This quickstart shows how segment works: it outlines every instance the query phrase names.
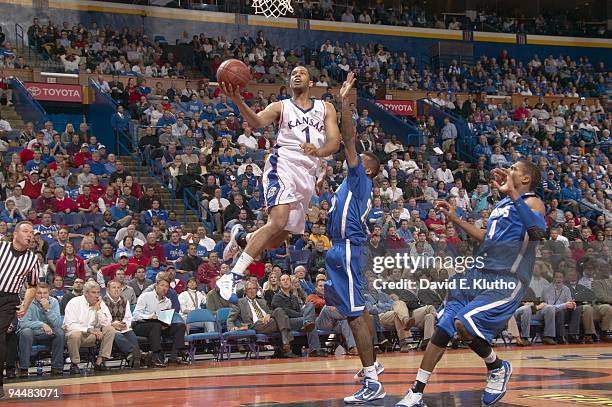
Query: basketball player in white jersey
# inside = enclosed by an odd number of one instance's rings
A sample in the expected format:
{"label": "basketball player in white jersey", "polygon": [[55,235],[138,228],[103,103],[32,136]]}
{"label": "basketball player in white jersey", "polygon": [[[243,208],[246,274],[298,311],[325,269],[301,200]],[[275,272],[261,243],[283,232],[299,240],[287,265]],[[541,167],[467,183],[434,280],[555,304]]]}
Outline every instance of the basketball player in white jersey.
{"label": "basketball player in white jersey", "polygon": [[[240,225],[235,225],[230,233],[232,237],[224,252],[224,260],[228,260],[236,255],[240,248],[244,249],[235,263],[231,272],[222,276],[216,283],[222,297],[232,302],[236,302],[235,287],[237,281],[241,279],[249,265],[267,248],[276,248],[292,234],[300,234],[304,232],[305,214],[315,190],[316,179],[321,168],[322,158],[334,153],[339,149],[340,135],[336,111],[332,104],[311,98],[310,89],[313,85],[307,69],[302,66],[297,66],[291,71],[290,84],[293,98],[269,104],[261,113],[256,113],[245,104],[238,90],[228,83],[219,84],[222,90],[238,107],[244,119],[254,128],[261,128],[273,123],[279,124],[276,143],[266,163],[263,176],[263,182],[266,204],[269,215],[266,225],[254,232],[247,235]],[[351,86],[343,86],[341,92],[348,92]]]}

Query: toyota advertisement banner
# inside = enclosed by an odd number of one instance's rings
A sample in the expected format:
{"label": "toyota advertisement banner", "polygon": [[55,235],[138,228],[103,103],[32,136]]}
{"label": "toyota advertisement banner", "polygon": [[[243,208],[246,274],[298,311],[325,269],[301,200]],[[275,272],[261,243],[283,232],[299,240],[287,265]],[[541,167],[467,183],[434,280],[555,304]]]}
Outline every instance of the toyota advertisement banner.
{"label": "toyota advertisement banner", "polygon": [[376,100],[376,104],[381,108],[387,111],[392,114],[402,116],[415,116],[415,101],[384,100]]}
{"label": "toyota advertisement banner", "polygon": [[57,84],[44,83],[30,82],[26,82],[24,85],[28,91],[37,101],[69,102],[82,103],[82,87],[79,85]]}

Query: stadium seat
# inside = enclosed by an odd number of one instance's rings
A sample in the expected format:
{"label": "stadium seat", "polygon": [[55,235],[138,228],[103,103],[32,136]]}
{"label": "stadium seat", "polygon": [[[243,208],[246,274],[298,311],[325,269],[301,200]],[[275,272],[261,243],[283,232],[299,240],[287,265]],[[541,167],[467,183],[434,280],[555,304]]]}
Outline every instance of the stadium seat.
{"label": "stadium seat", "polygon": [[245,360],[249,357],[251,353],[255,353],[258,357],[258,349],[255,342],[256,336],[256,331],[251,329],[246,330],[232,331],[227,331],[227,320],[231,311],[231,308],[222,308],[217,311],[216,317],[221,331],[220,355],[220,359],[223,360],[225,354],[227,355],[227,359],[230,360],[233,346],[243,345],[248,347],[250,352],[245,355]]}
{"label": "stadium seat", "polygon": [[217,330],[210,332],[205,330],[207,323],[214,323],[215,327],[218,327],[217,322],[215,317],[211,311],[204,309],[197,309],[192,311],[188,314],[186,323],[188,333],[185,337],[185,341],[189,344],[188,353],[190,363],[194,363],[195,359],[196,349],[198,344],[213,345],[213,354],[215,354],[217,359],[219,359],[220,353],[220,343],[221,335],[219,331]]}

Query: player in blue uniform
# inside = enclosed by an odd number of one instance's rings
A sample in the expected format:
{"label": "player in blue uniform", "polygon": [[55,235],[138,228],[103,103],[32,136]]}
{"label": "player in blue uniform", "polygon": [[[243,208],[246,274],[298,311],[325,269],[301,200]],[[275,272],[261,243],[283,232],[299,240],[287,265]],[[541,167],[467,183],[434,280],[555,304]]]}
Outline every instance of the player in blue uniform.
{"label": "player in blue uniform", "polygon": [[[342,314],[346,316],[355,339],[363,368],[359,373],[363,374],[362,387],[354,394],[344,399],[345,403],[359,404],[383,398],[385,394],[382,384],[377,380],[382,368],[376,361],[373,340],[374,328],[372,319],[365,307],[364,291],[368,288],[363,272],[363,260],[364,250],[362,246],[367,241],[367,235],[365,221],[371,206],[372,180],[378,173],[380,165],[376,156],[371,153],[357,154],[355,143],[355,127],[349,111],[348,91],[341,94],[342,110],[342,127],[341,132],[348,168],[348,174],[334,194],[328,217],[328,234],[332,242],[332,246],[326,256],[326,271],[328,279],[324,290],[326,305],[335,307]],[[348,90],[352,87],[355,80],[354,74],[350,72],[347,78]],[[322,188],[324,173],[318,181],[318,190]]]}
{"label": "player in blue uniform", "polygon": [[470,348],[483,359],[488,369],[487,384],[482,397],[482,405],[493,405],[503,397],[512,372],[511,363],[499,359],[489,344],[504,327],[517,308],[530,281],[535,260],[535,249],[538,242],[545,238],[546,228],[544,203],[531,192],[540,185],[540,171],[531,161],[524,160],[513,164],[509,169],[493,169],[494,184],[506,197],[499,202],[489,218],[486,230],[479,229],[458,217],[449,202],[438,202],[436,206],[445,214],[448,220],[461,228],[474,239],[482,242],[476,254],[483,260],[466,273],[453,276],[456,287],[450,289],[435,330],[429,343],[412,387],[396,407],[424,407],[423,391],[434,368],[445,352],[448,343],[455,333],[469,344]]}

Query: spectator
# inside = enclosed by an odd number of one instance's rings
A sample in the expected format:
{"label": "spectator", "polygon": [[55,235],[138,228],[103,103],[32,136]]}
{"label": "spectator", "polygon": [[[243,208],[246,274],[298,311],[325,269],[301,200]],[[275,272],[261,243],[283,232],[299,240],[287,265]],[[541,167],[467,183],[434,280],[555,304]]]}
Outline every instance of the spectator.
{"label": "spectator", "polygon": [[293,330],[299,330],[307,333],[308,345],[310,354],[316,356],[325,356],[326,354],[321,348],[318,335],[314,329],[316,317],[314,305],[311,302],[301,306],[298,297],[292,294],[292,289],[291,280],[289,275],[283,274],[280,279],[280,288],[279,292],[275,294],[272,300],[272,306],[275,308],[281,308],[289,318],[290,325]]}
{"label": "spectator", "polygon": [[[265,300],[256,298],[257,293],[259,286],[253,282],[247,282],[245,289],[246,295],[238,300],[237,306],[233,307],[227,320],[228,330],[233,331],[248,329],[253,328],[257,333],[264,334],[272,334],[280,331],[282,342],[282,350],[280,353],[281,357],[288,358],[295,358],[298,356],[291,352],[291,343],[293,340],[292,329],[292,325],[287,315],[282,308],[276,307],[271,312],[266,303]],[[236,324],[238,320],[242,322],[240,326]]]}
{"label": "spectator", "polygon": [[132,368],[137,369],[140,367],[141,360],[141,353],[136,335],[131,327],[133,318],[130,308],[130,303],[126,300],[122,294],[122,283],[118,281],[111,281],[108,285],[106,294],[103,299],[110,313],[112,322],[110,324],[115,330],[114,344],[124,355],[128,355],[128,362]]}
{"label": "spectator", "polygon": [[107,371],[108,367],[104,364],[105,360],[110,358],[116,330],[111,325],[112,319],[109,309],[100,297],[100,287],[95,281],[88,281],[83,288],[83,295],[72,299],[66,306],[63,326],[67,340],[67,346],[71,362],[70,374],[79,374],[80,354],[78,350],[82,347],[93,347],[100,341],[100,349],[94,365],[94,371]]}
{"label": "spectator", "polygon": [[27,377],[30,364],[30,358],[33,345],[42,344],[50,344],[51,348],[52,365],[51,372],[52,376],[61,376],[63,373],[64,361],[64,331],[62,328],[59,301],[55,298],[49,296],[49,288],[46,283],[42,282],[36,286],[36,295],[25,316],[19,322],[17,332],[19,339],[19,354],[20,364],[19,377]]}
{"label": "spectator", "polygon": [[146,278],[146,267],[139,265],[136,270],[134,277],[128,281],[127,285],[133,289],[136,298],[138,298],[144,290],[148,287],[153,284],[152,280]]}
{"label": "spectator", "polygon": [[165,274],[158,278],[153,290],[142,293],[139,297],[133,316],[134,321],[133,328],[136,335],[147,337],[151,346],[152,358],[150,367],[165,367],[166,363],[162,358],[161,349],[162,351],[161,342],[162,336],[171,339],[173,343],[168,362],[170,364],[182,364],[182,360],[178,356],[178,352],[184,348],[185,323],[172,323],[168,326],[158,320],[160,312],[173,309],[172,301],[166,296],[170,287],[169,275]]}
{"label": "spectator", "polygon": [[[180,303],[181,309],[181,316],[185,322],[189,313],[195,309],[199,309],[204,307],[206,303],[206,295],[202,292],[197,290],[197,280],[192,277],[187,282],[187,289],[181,293],[180,293],[178,298]],[[214,331],[214,326],[208,326],[206,330]]]}
{"label": "spectator", "polygon": [[65,314],[65,308],[69,301],[74,298],[82,295],[84,283],[86,283],[81,278],[76,278],[73,283],[72,287],[72,291],[65,294],[62,298],[60,302],[60,313],[63,317]]}

